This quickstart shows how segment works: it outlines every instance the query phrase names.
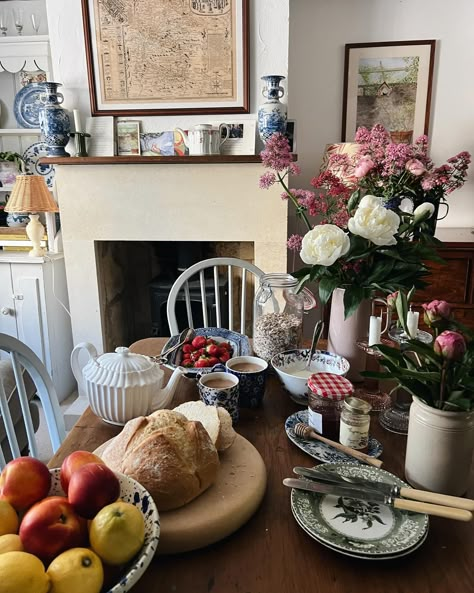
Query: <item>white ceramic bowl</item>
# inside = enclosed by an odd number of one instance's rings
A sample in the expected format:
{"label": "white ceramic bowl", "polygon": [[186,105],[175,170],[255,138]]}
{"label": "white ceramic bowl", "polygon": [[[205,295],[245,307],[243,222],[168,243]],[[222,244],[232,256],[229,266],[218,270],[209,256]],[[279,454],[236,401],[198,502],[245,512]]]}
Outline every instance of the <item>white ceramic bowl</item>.
{"label": "white ceramic bowl", "polygon": [[350,366],[348,360],[337,354],[321,350],[316,350],[312,357],[312,360],[309,372],[297,374],[305,365],[307,357],[309,354],[309,349],[296,349],[282,352],[274,356],[271,360],[271,364],[278,375],[284,387],[297,402],[304,404],[307,402],[307,379],[311,373],[325,372],[345,376],[349,370]]}
{"label": "white ceramic bowl", "polygon": [[[124,501],[132,504],[139,508],[142,513],[145,523],[145,539],[143,547],[131,561],[122,567],[119,582],[103,593],[124,593],[130,590],[143,574],[153,558],[158,545],[160,530],[160,523],[158,511],[152,497],[144,487],[132,478],[116,472],[120,485],[120,498]],[[60,483],[60,468],[50,469],[53,481],[48,496],[65,496]]]}

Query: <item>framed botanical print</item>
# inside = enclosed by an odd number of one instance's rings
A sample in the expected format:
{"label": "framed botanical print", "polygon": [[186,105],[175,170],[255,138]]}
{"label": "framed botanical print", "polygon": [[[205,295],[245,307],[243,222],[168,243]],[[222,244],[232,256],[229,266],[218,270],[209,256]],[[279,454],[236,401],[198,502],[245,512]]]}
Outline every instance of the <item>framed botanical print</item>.
{"label": "framed botanical print", "polygon": [[144,115],[224,113],[249,113],[249,43],[248,0],[122,0],[115,2],[108,0],[82,0],[83,15],[92,115],[136,116]]}
{"label": "framed botanical print", "polygon": [[128,120],[126,121],[118,121],[116,124],[117,152],[118,156],[131,155],[141,155],[140,142],[140,122]]}
{"label": "framed botanical print", "polygon": [[382,124],[390,133],[394,142],[410,142],[420,135],[428,134],[435,47],[435,39],[421,41],[403,41],[347,44],[345,48],[344,87],[342,125],[342,141],[352,142],[358,127],[363,126],[369,128],[378,123]]}

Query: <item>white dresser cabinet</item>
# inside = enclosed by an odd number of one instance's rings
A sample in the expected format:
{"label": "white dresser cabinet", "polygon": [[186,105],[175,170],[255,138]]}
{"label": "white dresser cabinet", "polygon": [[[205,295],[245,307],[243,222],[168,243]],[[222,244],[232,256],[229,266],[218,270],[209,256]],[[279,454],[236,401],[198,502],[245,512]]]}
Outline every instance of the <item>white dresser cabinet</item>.
{"label": "white dresser cabinet", "polygon": [[0,251],[0,332],[16,337],[28,345],[43,362],[52,378],[60,401],[69,396],[75,388],[75,384],[70,365],[70,355],[73,347],[70,317],[63,306],[68,307],[68,298],[63,254],[49,254],[45,257],[37,258],[29,257],[27,252],[12,252]]}

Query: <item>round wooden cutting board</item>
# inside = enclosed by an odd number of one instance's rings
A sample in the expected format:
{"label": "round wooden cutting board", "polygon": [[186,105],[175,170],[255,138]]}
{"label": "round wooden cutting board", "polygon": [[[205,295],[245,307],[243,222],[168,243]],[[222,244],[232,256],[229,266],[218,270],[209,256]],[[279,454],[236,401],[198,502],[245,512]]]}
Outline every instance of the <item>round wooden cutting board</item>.
{"label": "round wooden cutting board", "polygon": [[[262,458],[254,446],[238,433],[233,445],[226,451],[219,454],[221,464],[216,482],[207,490],[188,504],[176,510],[160,512],[161,530],[157,554],[170,554],[183,552],[200,548],[221,540],[235,531],[249,519],[257,509],[264,495],[266,486],[266,469]],[[99,457],[109,441],[99,447],[95,452]]]}

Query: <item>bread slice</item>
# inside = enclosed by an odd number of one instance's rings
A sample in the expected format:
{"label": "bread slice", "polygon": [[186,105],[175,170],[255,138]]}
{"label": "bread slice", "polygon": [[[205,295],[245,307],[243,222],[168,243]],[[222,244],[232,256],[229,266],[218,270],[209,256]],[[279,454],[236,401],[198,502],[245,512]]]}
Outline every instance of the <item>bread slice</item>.
{"label": "bread slice", "polygon": [[221,407],[208,405],[201,401],[191,401],[178,406],[173,410],[182,414],[189,420],[196,421],[200,421],[208,433],[217,450],[224,451],[232,445],[236,437],[236,434],[232,426],[232,420],[230,415],[227,410]]}

